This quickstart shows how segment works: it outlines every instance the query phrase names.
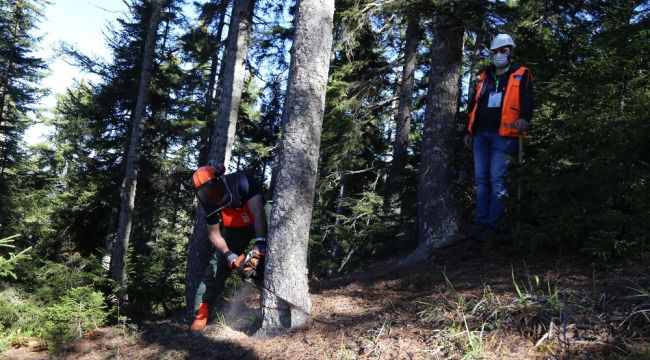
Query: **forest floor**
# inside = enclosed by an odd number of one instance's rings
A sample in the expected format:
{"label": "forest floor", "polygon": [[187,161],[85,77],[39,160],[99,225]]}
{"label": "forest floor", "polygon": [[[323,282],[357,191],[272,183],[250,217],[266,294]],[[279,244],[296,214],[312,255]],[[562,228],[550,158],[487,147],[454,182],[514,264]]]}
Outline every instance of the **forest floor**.
{"label": "forest floor", "polygon": [[112,359],[116,358],[131,359],[650,359],[650,264],[643,263],[618,269],[597,270],[579,256],[556,258],[515,255],[506,245],[501,245],[494,240],[479,244],[466,242],[439,251],[429,260],[397,271],[390,260],[339,277],[311,281],[312,316],[305,328],[271,338],[252,337],[252,330],[261,320],[257,289],[247,285],[235,296],[227,299],[204,333],[194,334],[186,332],[190,319],[181,316],[146,322],[138,327],[104,327],[87,334],[64,351],[49,353],[35,342],[19,344],[0,355],[3,359]]}

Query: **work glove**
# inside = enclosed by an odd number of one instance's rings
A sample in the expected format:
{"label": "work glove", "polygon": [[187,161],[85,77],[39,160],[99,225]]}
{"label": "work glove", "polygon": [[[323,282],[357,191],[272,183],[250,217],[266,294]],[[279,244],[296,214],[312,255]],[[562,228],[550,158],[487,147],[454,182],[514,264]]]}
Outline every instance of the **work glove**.
{"label": "work glove", "polygon": [[524,119],[518,119],[515,124],[515,127],[518,132],[521,133],[525,132],[528,129],[529,125],[528,121],[527,121]]}
{"label": "work glove", "polygon": [[245,256],[243,254],[239,256],[230,251],[227,251],[224,255],[227,261],[228,267],[233,270],[240,270],[245,260]]}

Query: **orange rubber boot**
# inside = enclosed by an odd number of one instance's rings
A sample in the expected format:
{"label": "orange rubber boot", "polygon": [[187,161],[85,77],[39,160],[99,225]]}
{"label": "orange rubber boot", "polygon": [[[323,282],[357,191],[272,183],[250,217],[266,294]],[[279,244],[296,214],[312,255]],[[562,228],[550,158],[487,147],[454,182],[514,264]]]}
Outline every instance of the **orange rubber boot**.
{"label": "orange rubber boot", "polygon": [[194,320],[190,328],[190,331],[195,332],[202,332],[206,330],[208,319],[209,311],[208,302],[202,302],[197,312]]}

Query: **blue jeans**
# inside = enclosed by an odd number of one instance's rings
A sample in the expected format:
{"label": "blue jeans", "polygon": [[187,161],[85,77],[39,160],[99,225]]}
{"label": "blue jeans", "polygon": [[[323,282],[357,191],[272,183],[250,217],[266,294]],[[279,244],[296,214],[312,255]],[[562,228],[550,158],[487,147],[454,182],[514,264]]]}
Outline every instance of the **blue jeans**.
{"label": "blue jeans", "polygon": [[508,194],[506,182],[506,175],[510,162],[510,158],[516,154],[518,145],[518,138],[505,137],[501,137],[497,131],[481,131],[473,134],[473,154],[475,169],[475,177],[477,185],[477,196],[476,200],[477,204],[476,217],[477,222],[484,224],[491,227],[497,227],[499,221],[503,215],[505,209],[502,201]]}

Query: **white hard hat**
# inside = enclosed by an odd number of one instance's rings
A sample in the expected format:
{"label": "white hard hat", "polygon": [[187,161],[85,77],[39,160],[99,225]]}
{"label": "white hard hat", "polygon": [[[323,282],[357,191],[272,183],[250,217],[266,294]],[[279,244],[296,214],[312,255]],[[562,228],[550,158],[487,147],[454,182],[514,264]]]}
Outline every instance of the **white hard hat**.
{"label": "white hard hat", "polygon": [[512,49],[516,47],[514,42],[511,36],[507,34],[498,34],[498,35],[494,37],[491,43],[490,50],[492,50],[505,46],[512,46]]}

